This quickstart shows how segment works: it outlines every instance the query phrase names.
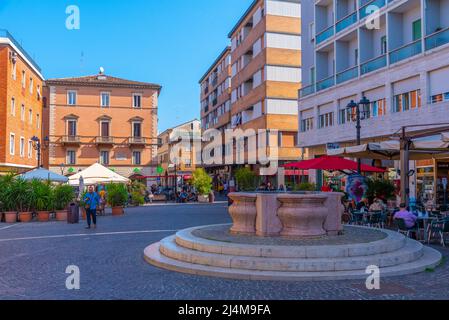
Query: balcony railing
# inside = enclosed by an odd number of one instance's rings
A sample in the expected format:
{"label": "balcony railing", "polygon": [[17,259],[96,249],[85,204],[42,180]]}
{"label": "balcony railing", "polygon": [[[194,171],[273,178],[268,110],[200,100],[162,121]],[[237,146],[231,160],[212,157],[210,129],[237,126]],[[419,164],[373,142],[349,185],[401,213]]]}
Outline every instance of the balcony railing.
{"label": "balcony railing", "polygon": [[80,144],[81,142],[81,140],[79,136],[64,136],[61,138],[61,142],[64,144]]}
{"label": "balcony railing", "polygon": [[358,77],[358,66],[356,66],[348,69],[337,74],[336,76],[337,84],[339,84],[348,81],[357,77]]}
{"label": "balcony railing", "polygon": [[319,44],[324,41],[333,36],[334,34],[334,27],[332,26],[319,33],[316,37],[316,43]]}
{"label": "balcony railing", "polygon": [[97,139],[95,140],[97,144],[114,144],[114,137],[104,136],[100,136],[95,138]]}
{"label": "balcony railing", "polygon": [[317,92],[323,90],[324,90],[331,87],[335,85],[335,78],[336,77],[332,76],[325,79],[318,81],[316,85],[317,85],[317,89],[316,87]]}
{"label": "balcony railing", "polygon": [[336,23],[336,31],[337,33],[343,30],[356,23],[357,21],[357,13],[356,11],[351,14],[345,17]]}
{"label": "balcony railing", "polygon": [[360,9],[360,19],[363,19],[368,16],[374,13],[371,9],[372,8],[376,7],[380,9],[386,5],[386,0],[374,0],[367,3],[362,7]]}
{"label": "balcony railing", "polygon": [[128,144],[135,145],[145,145],[146,143],[146,138],[142,137],[130,137],[128,141],[130,143]]}
{"label": "balcony railing", "polygon": [[7,30],[1,29],[0,30],[0,37],[4,37],[9,39],[17,48],[17,49],[21,51],[21,52],[34,67],[40,72],[42,71],[35,61],[31,57],[23,48],[19,43]]}
{"label": "balcony railing", "polygon": [[425,45],[426,51],[431,50],[438,47],[449,43],[449,27],[445,29],[444,29],[426,37],[425,41]]}
{"label": "balcony railing", "polygon": [[315,84],[313,84],[308,86],[307,86],[300,89],[299,92],[299,97],[302,98],[312,94],[315,93]]}
{"label": "balcony railing", "polygon": [[421,39],[411,43],[394,50],[390,52],[390,64],[393,64],[422,53],[422,44]]}
{"label": "balcony railing", "polygon": [[361,75],[363,75],[385,67],[386,67],[387,63],[387,58],[386,54],[383,55],[375,58],[361,64]]}

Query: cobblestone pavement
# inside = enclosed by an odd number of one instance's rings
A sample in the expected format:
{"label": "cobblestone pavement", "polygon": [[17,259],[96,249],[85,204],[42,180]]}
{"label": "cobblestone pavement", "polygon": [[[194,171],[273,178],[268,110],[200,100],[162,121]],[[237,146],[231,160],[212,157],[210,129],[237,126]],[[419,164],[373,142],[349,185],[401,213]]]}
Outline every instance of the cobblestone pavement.
{"label": "cobblestone pavement", "polygon": [[[204,205],[161,205],[149,207],[128,209],[125,217],[101,217],[99,221],[99,229],[90,231],[84,229],[84,225],[68,225],[64,223],[39,223],[8,225],[0,223],[0,299],[199,299],[203,300],[214,299],[292,299],[296,300],[309,299],[449,299],[449,265],[445,263],[434,271],[419,274],[381,280],[381,291],[366,291],[363,281],[291,282],[257,282],[230,280],[186,275],[158,269],[146,263],[143,259],[143,251],[146,246],[172,234],[177,230],[195,226],[225,223],[230,223],[225,204]],[[70,291],[65,288],[66,277],[65,270],[68,265],[77,265],[81,270],[81,290]],[[436,247],[448,258],[449,250]]]}

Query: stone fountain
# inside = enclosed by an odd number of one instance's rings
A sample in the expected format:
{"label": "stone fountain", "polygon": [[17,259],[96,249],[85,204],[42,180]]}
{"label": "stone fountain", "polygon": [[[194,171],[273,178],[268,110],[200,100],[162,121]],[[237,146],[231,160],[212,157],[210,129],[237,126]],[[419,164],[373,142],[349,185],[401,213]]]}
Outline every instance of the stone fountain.
{"label": "stone fountain", "polygon": [[396,232],[380,229],[342,225],[343,207],[341,203],[342,193],[263,193],[232,193],[228,196],[234,201],[228,211],[234,224],[196,227],[180,231],[176,234],[146,248],[144,254],[145,259],[151,264],[168,270],[199,275],[238,279],[261,280],[318,280],[365,279],[367,268],[374,265],[380,268],[382,276],[394,276],[420,272],[438,265],[442,257],[438,251],[427,247]]}

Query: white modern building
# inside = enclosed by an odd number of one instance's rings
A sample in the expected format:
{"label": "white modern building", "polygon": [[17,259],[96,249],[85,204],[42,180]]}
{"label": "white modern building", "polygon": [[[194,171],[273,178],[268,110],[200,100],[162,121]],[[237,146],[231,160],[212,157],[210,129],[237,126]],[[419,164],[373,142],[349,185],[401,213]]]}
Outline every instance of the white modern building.
{"label": "white modern building", "polygon": [[[386,139],[406,125],[449,122],[449,0],[315,0],[302,3],[302,54],[303,86],[299,93],[299,146],[308,148],[311,158],[326,154],[327,144],[350,145],[355,144],[356,134],[353,114],[355,110],[346,109],[351,100],[360,101],[364,95],[372,102],[362,124],[362,140],[367,141],[377,141]],[[434,172],[434,181],[441,178],[439,172]]]}

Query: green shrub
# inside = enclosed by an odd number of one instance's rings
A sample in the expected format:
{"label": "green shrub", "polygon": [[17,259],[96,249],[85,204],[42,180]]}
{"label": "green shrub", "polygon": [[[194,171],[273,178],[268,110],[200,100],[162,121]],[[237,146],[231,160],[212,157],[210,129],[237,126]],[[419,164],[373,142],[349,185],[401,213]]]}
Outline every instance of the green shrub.
{"label": "green shrub", "polygon": [[125,205],[128,199],[128,193],[127,188],[125,184],[116,183],[112,183],[112,184],[107,185],[106,189],[107,195],[107,202],[113,207],[121,207]]}
{"label": "green shrub", "polygon": [[239,189],[239,190],[244,191],[254,191],[256,188],[256,177],[255,173],[248,168],[244,167],[246,168],[241,168],[236,171],[235,176]]}
{"label": "green shrub", "polygon": [[50,182],[44,182],[35,180],[31,184],[34,196],[34,210],[39,211],[50,211],[55,209],[55,197],[54,190]]}
{"label": "green shrub", "polygon": [[317,190],[316,185],[312,183],[305,182],[295,186],[294,191],[315,191]]}
{"label": "green shrub", "polygon": [[212,179],[206,172],[203,168],[198,168],[193,174],[193,184],[194,186],[197,190],[199,194],[205,196],[209,195],[212,190]]}
{"label": "green shrub", "polygon": [[57,210],[62,210],[66,209],[69,203],[74,199],[75,195],[74,188],[69,185],[59,185],[54,188],[54,197],[55,203],[54,203],[56,211]]}
{"label": "green shrub", "polygon": [[138,191],[134,191],[131,193],[131,197],[132,205],[136,206],[140,206],[144,204],[145,203],[145,199],[143,195]]}
{"label": "green shrub", "polygon": [[367,195],[366,195],[369,201],[372,202],[376,197],[382,199],[386,201],[395,197],[396,185],[395,187],[394,183],[388,180],[381,180],[367,179],[367,185],[368,187],[367,191]]}

